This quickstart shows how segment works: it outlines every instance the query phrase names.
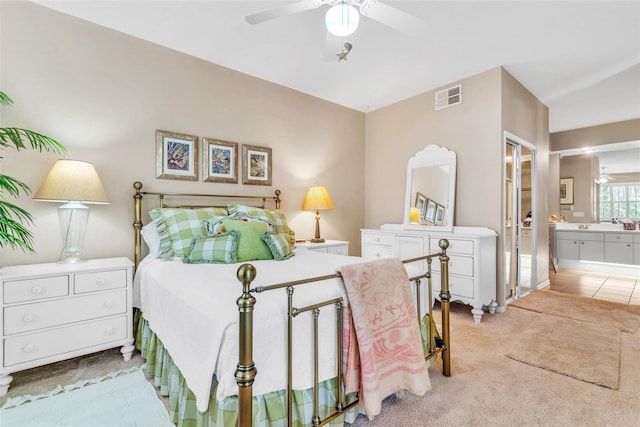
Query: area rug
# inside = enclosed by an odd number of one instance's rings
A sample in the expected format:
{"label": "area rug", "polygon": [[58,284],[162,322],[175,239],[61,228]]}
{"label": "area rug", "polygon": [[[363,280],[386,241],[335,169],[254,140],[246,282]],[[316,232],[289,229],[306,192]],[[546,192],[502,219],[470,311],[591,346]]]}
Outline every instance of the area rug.
{"label": "area rug", "polygon": [[509,358],[550,371],[568,376],[579,380],[618,390],[620,378],[621,332],[618,327],[611,327],[600,324],[543,314],[537,314],[533,322],[522,332],[507,355]]}
{"label": "area rug", "polygon": [[618,327],[622,332],[635,333],[640,327],[640,305],[632,305],[566,294],[549,290],[538,290],[510,303],[509,306],[552,315],[590,322],[594,322],[611,327]]}
{"label": "area rug", "polygon": [[19,396],[7,400],[0,410],[0,423],[3,427],[18,426],[76,426],[80,427],[95,426],[173,426],[164,405],[158,398],[152,385],[147,382],[139,367],[109,374],[101,377],[64,386],[59,386],[53,391],[40,395]]}

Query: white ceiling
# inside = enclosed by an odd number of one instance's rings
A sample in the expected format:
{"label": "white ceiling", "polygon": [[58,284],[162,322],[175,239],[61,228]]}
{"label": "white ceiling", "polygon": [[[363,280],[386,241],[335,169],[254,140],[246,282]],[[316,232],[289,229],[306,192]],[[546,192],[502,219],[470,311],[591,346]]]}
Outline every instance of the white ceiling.
{"label": "white ceiling", "polygon": [[346,61],[324,61],[323,54],[325,39],[324,16],[327,6],[255,25],[246,24],[244,16],[285,5],[291,1],[188,1],[44,0],[35,2],[71,15],[324,99],[364,112],[370,111],[501,65],[550,108],[550,132],[559,131],[631,119],[640,117],[640,1],[410,1],[383,1],[423,20],[426,28],[419,36],[408,36],[363,16],[357,31],[347,39],[354,45]]}

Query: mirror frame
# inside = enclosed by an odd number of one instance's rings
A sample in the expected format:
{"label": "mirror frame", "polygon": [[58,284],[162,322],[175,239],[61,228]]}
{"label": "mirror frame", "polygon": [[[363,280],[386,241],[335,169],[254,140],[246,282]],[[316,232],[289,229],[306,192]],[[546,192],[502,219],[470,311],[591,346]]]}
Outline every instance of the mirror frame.
{"label": "mirror frame", "polygon": [[[406,188],[405,195],[405,206],[403,224],[404,229],[422,230],[446,232],[451,232],[453,228],[455,201],[456,169],[457,161],[456,153],[443,147],[433,144],[429,145],[409,159],[407,166]],[[449,172],[448,205],[446,208],[446,225],[418,225],[410,223],[410,210],[412,206],[412,182],[414,169],[429,167],[433,166],[449,166]]]}

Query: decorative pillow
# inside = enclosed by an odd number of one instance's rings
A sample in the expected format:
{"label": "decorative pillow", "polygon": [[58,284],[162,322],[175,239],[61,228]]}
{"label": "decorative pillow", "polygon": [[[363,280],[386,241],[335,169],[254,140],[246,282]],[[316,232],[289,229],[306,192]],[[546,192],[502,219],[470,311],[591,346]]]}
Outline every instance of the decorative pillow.
{"label": "decorative pillow", "polygon": [[187,256],[183,258],[183,262],[188,264],[197,263],[222,263],[229,264],[238,262],[236,253],[239,237],[239,233],[233,229],[227,232],[213,236],[202,236],[193,238],[190,250]]}
{"label": "decorative pillow", "polygon": [[230,217],[224,217],[216,217],[212,219],[207,219],[203,220],[203,225],[206,231],[206,234],[210,236],[222,233],[220,230],[222,227],[222,221]]}
{"label": "decorative pillow", "polygon": [[154,259],[160,257],[161,253],[161,241],[160,237],[158,233],[156,222],[152,221],[142,227],[141,231],[141,235],[144,241],[148,248],[149,252],[147,257],[150,259]]}
{"label": "decorative pillow", "polygon": [[265,209],[232,203],[229,203],[227,207],[230,216],[236,217],[239,216],[246,216],[252,218],[263,220],[273,225],[275,234],[281,234],[289,241],[292,248],[295,246],[295,232],[288,227],[285,214],[282,210],[277,209],[270,211]]}
{"label": "decorative pillow", "polygon": [[275,260],[285,260],[295,255],[288,240],[281,234],[267,233],[261,234],[261,239],[266,243],[270,250],[272,255]]}
{"label": "decorative pillow", "polygon": [[267,224],[261,221],[252,222],[248,222],[240,220],[228,219],[222,220],[222,232],[228,232],[234,230],[240,233],[237,248],[237,262],[257,260],[261,260],[274,259],[269,248],[262,240],[260,236],[269,230]]}
{"label": "decorative pillow", "polygon": [[198,208],[194,209],[182,208],[158,208],[150,210],[150,215],[156,224],[161,241],[162,256],[167,257],[176,256],[182,258],[186,256],[189,250],[193,238],[206,235],[207,234],[203,224],[203,220],[208,219],[212,220],[218,217],[226,217],[226,210],[223,208]]}

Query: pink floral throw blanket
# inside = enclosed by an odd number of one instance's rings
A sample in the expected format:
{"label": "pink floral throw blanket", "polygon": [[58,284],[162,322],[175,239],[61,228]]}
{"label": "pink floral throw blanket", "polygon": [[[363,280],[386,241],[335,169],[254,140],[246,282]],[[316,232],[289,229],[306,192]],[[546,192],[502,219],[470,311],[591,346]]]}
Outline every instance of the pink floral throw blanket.
{"label": "pink floral throw blanket", "polygon": [[344,308],[343,344],[345,360],[345,385],[347,393],[360,391],[360,402],[369,418],[380,413],[382,400],[396,391],[407,390],[417,395],[422,395],[431,388],[421,340],[421,336],[407,273],[402,262],[393,258],[343,266],[339,270],[343,277],[350,304]]}

